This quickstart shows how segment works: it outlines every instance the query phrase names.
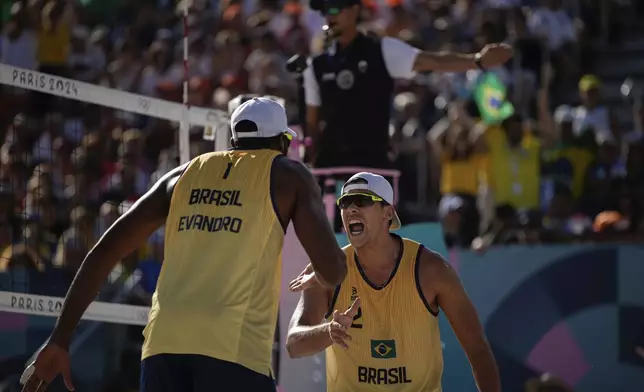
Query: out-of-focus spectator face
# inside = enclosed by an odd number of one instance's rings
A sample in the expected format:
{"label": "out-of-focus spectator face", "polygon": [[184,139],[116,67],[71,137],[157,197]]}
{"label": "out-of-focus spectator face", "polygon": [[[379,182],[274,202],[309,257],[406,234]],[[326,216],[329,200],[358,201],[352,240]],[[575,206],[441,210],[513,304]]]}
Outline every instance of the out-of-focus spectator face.
{"label": "out-of-focus spectator face", "polygon": [[354,6],[341,8],[330,8],[325,12],[325,16],[327,23],[332,35],[336,37],[340,36],[345,31],[355,26],[360,9],[358,5]]}
{"label": "out-of-focus spectator face", "polygon": [[601,85],[601,81],[596,76],[592,75],[584,75],[580,80],[578,85],[580,94],[583,104],[589,107],[593,107],[599,104],[599,101],[601,97],[600,91]]}
{"label": "out-of-focus spectator face", "polygon": [[150,50],[151,52],[152,61],[155,67],[162,70],[168,68],[173,62],[173,54],[169,47],[165,44],[157,42],[152,45]]}
{"label": "out-of-focus spectator face", "polygon": [[32,197],[53,198],[53,188],[52,190],[53,183],[51,173],[51,168],[47,165],[38,165],[35,170],[29,182],[28,187],[28,192]]}
{"label": "out-of-focus spectator face", "polygon": [[592,88],[584,92],[582,92],[582,100],[589,106],[595,106],[599,103],[600,97],[601,97],[599,88]]}
{"label": "out-of-focus spectator face", "polygon": [[20,2],[16,2],[12,6],[10,11],[11,15],[8,21],[7,26],[11,35],[19,34],[24,27],[26,23],[27,14],[26,11]]}

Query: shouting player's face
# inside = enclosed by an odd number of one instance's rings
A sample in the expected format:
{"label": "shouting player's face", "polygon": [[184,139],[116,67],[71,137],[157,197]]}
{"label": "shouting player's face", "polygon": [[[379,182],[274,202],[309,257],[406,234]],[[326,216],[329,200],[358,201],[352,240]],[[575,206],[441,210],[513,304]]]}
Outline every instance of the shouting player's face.
{"label": "shouting player's face", "polygon": [[385,203],[377,196],[364,193],[349,193],[341,198],[338,203],[340,207],[344,227],[350,242],[354,247],[360,247],[365,245],[372,239],[376,238],[382,233],[388,232],[390,222],[393,217],[393,208]]}

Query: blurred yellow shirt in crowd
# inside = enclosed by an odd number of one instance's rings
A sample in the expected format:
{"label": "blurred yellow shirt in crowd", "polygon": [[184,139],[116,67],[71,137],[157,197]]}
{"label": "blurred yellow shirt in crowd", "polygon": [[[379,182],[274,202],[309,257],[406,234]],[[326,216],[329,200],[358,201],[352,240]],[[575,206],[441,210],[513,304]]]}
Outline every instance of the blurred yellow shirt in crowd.
{"label": "blurred yellow shirt in crowd", "polygon": [[60,23],[55,26],[51,26],[51,23],[43,19],[41,28],[38,34],[38,47],[37,52],[38,60],[41,65],[65,65],[68,59],[71,31],[71,26],[67,23]]}
{"label": "blurred yellow shirt in crowd", "polygon": [[475,196],[478,192],[479,185],[484,178],[487,167],[488,159],[487,154],[472,154],[469,158],[462,160],[452,160],[446,153],[441,158],[441,177],[440,190],[443,195],[451,193],[463,193]]}
{"label": "blurred yellow shirt in crowd", "polygon": [[490,152],[490,168],[489,172],[490,182],[494,193],[496,205],[509,204],[517,208],[533,209],[539,206],[540,190],[540,158],[541,144],[539,140],[527,131],[521,143],[521,148],[510,148],[504,130],[499,126],[492,126],[487,129],[485,136]]}

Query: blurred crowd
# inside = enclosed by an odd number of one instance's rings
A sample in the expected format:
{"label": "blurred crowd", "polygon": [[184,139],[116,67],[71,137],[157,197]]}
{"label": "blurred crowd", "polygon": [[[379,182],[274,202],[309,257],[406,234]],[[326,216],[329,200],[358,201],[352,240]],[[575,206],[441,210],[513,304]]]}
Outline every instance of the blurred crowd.
{"label": "blurred crowd", "polygon": [[[481,250],[496,244],[636,239],[644,230],[640,216],[644,187],[644,166],[640,130],[620,129],[612,111],[602,103],[602,81],[593,74],[596,44],[601,31],[600,2],[551,0],[449,0],[364,0],[361,17],[362,29],[399,38],[424,50],[477,51],[487,43],[512,42],[517,55],[508,65],[483,72],[421,74],[397,86],[390,127],[392,163],[401,171],[400,208],[406,223],[435,219],[442,221],[449,245]],[[182,3],[144,1],[114,2],[54,0],[2,1],[3,34],[0,40],[0,62],[144,95],[181,102],[184,77],[183,36],[188,31],[189,104],[226,110],[229,100],[241,93],[271,94],[283,98],[293,123],[299,122],[297,80],[286,70],[286,60],[293,54],[311,55],[324,49],[323,16],[297,0],[193,1],[184,24]],[[74,272],[85,254],[108,226],[159,177],[178,164],[178,124],[2,85],[0,116],[0,220],[0,271],[25,262],[41,272],[53,266]],[[162,255],[163,231],[158,232],[146,247],[122,264],[131,270],[143,264],[145,273],[157,274]],[[484,116],[495,107],[479,93],[483,76],[490,77],[506,94],[500,98],[513,107],[505,116]],[[190,128],[191,156],[212,150],[212,142],[204,140],[202,127]],[[610,28],[611,42],[619,45],[620,29]]]}
{"label": "blurred crowd", "polygon": [[[493,107],[479,93],[483,72],[418,74],[415,80],[398,83],[391,118],[391,160],[401,170],[400,207],[406,223],[438,218],[444,225],[448,245],[482,250],[494,244],[634,239],[644,231],[640,216],[644,170],[640,130],[620,129],[612,111],[602,103],[602,81],[593,74],[595,48],[600,32],[599,1],[528,0],[456,0],[450,1],[364,0],[361,18],[362,28],[398,38],[425,50],[477,51],[487,43],[511,42],[517,51],[513,62],[485,73],[506,92],[502,99],[513,107],[505,116],[484,117]],[[294,124],[298,122],[298,92],[296,80],[286,69],[286,60],[293,54],[309,55],[324,49],[323,16],[296,0],[192,1],[186,22],[182,18],[183,3],[144,1],[114,2],[54,0],[2,1],[3,34],[0,40],[0,62],[171,101],[181,101],[184,66],[182,58],[184,29],[188,37],[189,104],[226,110],[229,100],[242,92],[282,96]],[[41,271],[53,266],[75,271],[87,250],[118,215],[164,173],[177,165],[177,124],[2,85],[0,116],[1,269],[25,262]],[[124,266],[131,269],[146,261],[161,262],[163,236],[161,231]],[[190,128],[191,156],[212,150],[212,142],[204,140],[202,127]],[[619,45],[619,28],[610,29],[612,42]]]}
{"label": "blurred crowd", "polygon": [[[590,241],[631,241],[644,238],[644,145],[641,126],[644,112],[634,105],[635,129],[624,129],[602,98],[602,80],[595,75],[596,43],[605,38],[618,47],[623,33],[613,19],[602,23],[602,0],[363,0],[361,28],[400,39],[425,50],[477,51],[487,43],[506,42],[513,44],[517,55],[508,65],[483,72],[418,74],[415,80],[397,84],[390,125],[392,162],[401,173],[400,204],[402,222],[441,220],[449,246],[483,250],[492,245]],[[298,123],[298,84],[285,65],[293,54],[309,55],[324,50],[323,17],[298,0],[192,0],[185,26],[182,17],[183,5],[167,0],[92,1],[52,0],[1,0],[0,63],[178,102],[182,101],[184,27],[189,37],[189,104],[226,110],[229,100],[242,93],[268,94],[284,98],[292,123]],[[0,85],[0,273],[21,265],[38,272],[61,271],[61,287],[66,288],[87,251],[114,220],[162,175],[178,165],[176,123]],[[124,271],[139,271],[141,278],[135,290],[136,303],[147,304],[163,259],[163,230],[150,237],[149,244],[122,262]],[[513,109],[492,121],[485,114],[496,107],[478,93],[486,75],[506,92],[502,100]],[[212,150],[213,142],[204,140],[202,127],[190,128],[191,156]],[[0,290],[22,291],[14,282],[0,281]],[[607,0],[610,9],[631,6]],[[627,10],[641,13],[641,4]]]}

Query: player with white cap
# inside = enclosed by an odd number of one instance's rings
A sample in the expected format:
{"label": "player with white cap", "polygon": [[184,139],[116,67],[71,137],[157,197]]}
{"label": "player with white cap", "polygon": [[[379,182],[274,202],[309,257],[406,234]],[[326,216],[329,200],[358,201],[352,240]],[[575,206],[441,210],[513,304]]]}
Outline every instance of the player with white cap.
{"label": "player with white cap", "polygon": [[165,225],[165,258],[152,302],[142,353],[141,392],[202,392],[216,390],[259,391],[276,391],[271,368],[271,357],[281,284],[281,255],[285,231],[291,222],[320,279],[332,287],[341,282],[347,272],[344,257],[325,214],[319,187],[308,168],[284,156],[295,133],[288,128],[285,109],[274,100],[258,97],[245,102],[234,111],[231,120],[233,149],[204,154],[169,172],[111,226],[86,257],[69,291],[56,326],[49,340],[25,374],[25,392],[41,392],[58,374],[62,374],[69,389],[73,389],[70,373],[68,348],[76,325],[116,263],[142,244],[161,226]]}
{"label": "player with white cap", "polygon": [[[290,290],[303,292],[291,321],[286,346],[291,358],[313,355],[326,349],[327,390],[337,392],[365,392],[383,388],[393,392],[410,392],[415,391],[440,392],[443,366],[442,348],[437,317],[440,309],[444,311],[471,363],[478,388],[482,392],[500,392],[500,382],[496,364],[475,310],[456,273],[440,255],[427,249],[421,244],[390,232],[400,227],[400,220],[394,208],[393,189],[387,180],[379,175],[363,172],[352,176],[344,185],[338,203],[350,244],[344,248],[348,273],[343,282],[334,289],[320,285],[310,265],[290,284]],[[335,309],[348,309],[342,313]]]}

